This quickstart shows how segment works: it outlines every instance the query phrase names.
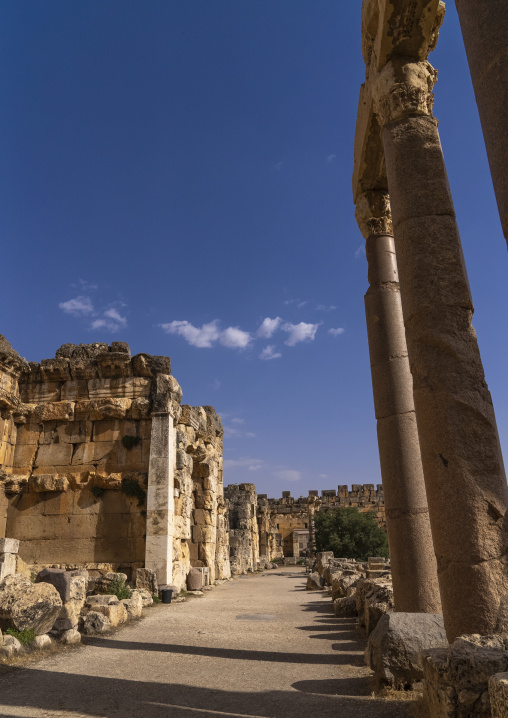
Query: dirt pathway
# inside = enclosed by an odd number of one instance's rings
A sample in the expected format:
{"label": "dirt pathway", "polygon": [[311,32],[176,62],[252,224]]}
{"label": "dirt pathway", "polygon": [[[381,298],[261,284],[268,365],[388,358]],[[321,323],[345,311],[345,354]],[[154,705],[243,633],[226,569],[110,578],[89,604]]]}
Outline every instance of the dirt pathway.
{"label": "dirt pathway", "polygon": [[0,676],[0,715],[6,718],[88,718],[92,717],[151,718],[210,718],[214,716],[241,718],[303,718],[310,715],[322,718],[405,718],[411,715],[408,703],[371,699],[370,672],[363,665],[363,637],[354,630],[354,621],[333,618],[330,599],[320,592],[305,592],[305,577],[302,571],[288,568],[243,578],[217,586],[203,597],[168,606],[158,606],[147,612],[145,618],[124,628],[112,636],[87,639],[88,645],[47,657],[27,668],[13,669]]}

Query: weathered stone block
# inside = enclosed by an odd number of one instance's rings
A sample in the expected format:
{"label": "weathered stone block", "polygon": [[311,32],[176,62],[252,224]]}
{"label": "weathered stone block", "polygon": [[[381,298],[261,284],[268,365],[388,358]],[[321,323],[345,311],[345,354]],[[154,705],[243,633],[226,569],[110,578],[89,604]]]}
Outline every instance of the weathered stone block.
{"label": "weathered stone block", "polygon": [[411,613],[396,612],[398,613],[387,613],[380,618],[375,628],[370,634],[365,654],[366,663],[374,672],[374,676],[378,686],[389,685],[399,689],[407,688],[423,679],[423,672],[421,652],[426,649],[447,647],[448,644],[444,627],[443,616],[439,614]]}
{"label": "weathered stone block", "polygon": [[62,607],[62,601],[57,591],[53,586],[45,584],[33,584],[23,576],[17,574],[6,577],[0,584],[0,628],[7,628],[12,627],[20,631],[28,629],[33,629],[37,635],[47,633],[52,627]]}
{"label": "weathered stone block", "polygon": [[158,585],[157,576],[155,572],[151,570],[144,568],[137,568],[136,571],[136,589],[144,589],[148,591],[152,595],[158,595]]}
{"label": "weathered stone block", "polygon": [[19,540],[11,538],[0,538],[0,554],[7,553],[17,554],[19,550]]}
{"label": "weathered stone block", "polygon": [[313,572],[307,577],[307,581],[306,586],[307,590],[323,590],[324,586],[324,581],[321,577],[318,572]]}
{"label": "weathered stone block", "polygon": [[29,481],[30,490],[36,493],[49,492],[60,492],[67,491],[69,484],[68,479],[64,476],[60,476],[57,474],[39,474],[32,477]]}
{"label": "weathered stone block", "polygon": [[491,714],[492,718],[506,718],[508,715],[508,673],[497,673],[489,678],[489,693],[491,709]]}
{"label": "weathered stone block", "polygon": [[89,611],[83,619],[83,634],[92,635],[104,633],[111,629],[111,625],[108,617],[97,611]]}
{"label": "weathered stone block", "polygon": [[37,466],[67,466],[71,464],[72,450],[72,444],[59,443],[57,444],[44,444],[40,446],[36,457],[35,464]]}

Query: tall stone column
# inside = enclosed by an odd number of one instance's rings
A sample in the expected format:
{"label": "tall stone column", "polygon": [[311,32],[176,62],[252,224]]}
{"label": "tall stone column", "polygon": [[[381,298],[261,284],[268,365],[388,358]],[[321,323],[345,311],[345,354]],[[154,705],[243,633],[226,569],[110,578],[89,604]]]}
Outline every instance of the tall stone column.
{"label": "tall stone column", "polygon": [[438,614],[441,610],[436,564],[430,526],[413,397],[413,385],[408,360],[392,228],[389,198],[385,192],[366,192],[357,199],[356,216],[360,229],[366,240],[369,288],[365,296],[365,304],[373,390],[381,470],[385,499],[386,519],[392,569],[395,611]]}
{"label": "tall stone column", "polygon": [[504,235],[508,242],[508,174],[506,170],[508,158],[508,3],[504,0],[456,0],[456,4],[485,142]]}
{"label": "tall stone column", "polygon": [[176,392],[177,383],[172,376],[158,374],[155,379],[155,389],[153,402],[147,500],[145,567],[156,572],[160,585],[172,584],[174,520],[174,475],[176,467],[176,431],[173,418],[175,408],[171,398]]}
{"label": "tall stone column", "polygon": [[508,597],[508,490],[492,401],[485,379],[476,336],[472,324],[473,306],[436,121],[432,115],[433,94],[436,72],[427,62],[409,63],[398,60],[387,64],[375,80],[373,96],[377,115],[381,126],[400,280],[400,287],[419,436],[445,625],[450,642],[463,633],[489,634],[508,627],[508,614],[503,618],[502,604]]}

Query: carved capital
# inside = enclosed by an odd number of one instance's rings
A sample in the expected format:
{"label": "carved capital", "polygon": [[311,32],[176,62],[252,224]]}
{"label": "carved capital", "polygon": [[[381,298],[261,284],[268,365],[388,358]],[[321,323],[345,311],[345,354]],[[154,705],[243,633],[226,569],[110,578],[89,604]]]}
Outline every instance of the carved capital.
{"label": "carved capital", "polygon": [[361,232],[365,239],[372,235],[387,234],[393,234],[390,202],[388,193],[381,191],[368,191],[358,196],[355,213],[356,219]]}
{"label": "carved capital", "polygon": [[432,117],[432,110],[434,99],[433,88],[437,80],[437,72],[427,61],[419,62],[406,62],[402,59],[397,59],[389,62],[377,76],[373,84],[373,93],[374,109],[381,126],[412,116],[427,116]]}

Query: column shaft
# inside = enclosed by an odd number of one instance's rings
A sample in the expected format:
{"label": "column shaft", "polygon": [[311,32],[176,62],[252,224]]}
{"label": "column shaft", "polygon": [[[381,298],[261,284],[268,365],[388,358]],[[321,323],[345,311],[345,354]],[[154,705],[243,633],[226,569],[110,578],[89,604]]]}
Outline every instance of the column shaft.
{"label": "column shaft", "polygon": [[504,0],[456,0],[456,4],[481,123],[504,235],[508,242],[508,174],[506,170],[508,158],[508,3]]}
{"label": "column shaft", "polygon": [[399,611],[437,613],[441,611],[436,564],[432,540],[414,407],[411,375],[409,366],[403,321],[393,236],[389,234],[373,234],[367,238],[367,254],[370,286],[365,297],[365,303],[374,400],[377,423],[381,471],[385,498],[386,518],[392,569],[395,609]]}
{"label": "column shaft", "polygon": [[146,535],[145,567],[157,572],[158,581],[162,585],[172,583],[172,570],[174,519],[174,475],[176,460],[176,434],[173,423],[173,416],[169,413],[152,414],[151,438],[148,481]]}
{"label": "column shaft", "polygon": [[[382,134],[391,204],[407,344],[412,375],[416,413],[445,624],[449,641],[464,633],[488,634],[503,628],[499,623],[500,602],[508,592],[507,550],[508,546],[508,491],[492,401],[485,379],[476,336],[472,324],[473,307],[436,121],[432,116],[418,116],[426,106],[421,83],[413,93],[404,85],[413,70],[402,68],[405,75],[382,107],[395,109],[395,117],[385,118]],[[420,81],[427,71],[422,65],[415,66]],[[409,97],[407,106],[400,100]]]}

